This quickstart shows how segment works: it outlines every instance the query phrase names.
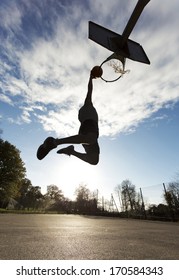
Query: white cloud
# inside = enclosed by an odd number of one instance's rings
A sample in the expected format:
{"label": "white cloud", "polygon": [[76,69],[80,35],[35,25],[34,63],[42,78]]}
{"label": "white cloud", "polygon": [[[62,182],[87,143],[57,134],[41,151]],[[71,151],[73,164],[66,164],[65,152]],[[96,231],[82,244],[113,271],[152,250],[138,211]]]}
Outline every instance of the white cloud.
{"label": "white cloud", "polygon": [[7,3],[6,1],[6,4],[2,5],[4,4],[1,5],[0,14],[0,25],[5,28],[11,30],[17,30],[20,28],[21,24],[21,16],[22,18],[21,12],[16,5],[16,3],[12,2]]}
{"label": "white cloud", "polygon": [[61,137],[72,135],[74,135],[78,133],[78,125],[77,112],[75,112],[75,110],[69,108],[67,109],[62,109],[58,111],[50,111],[49,110],[48,115],[42,115],[38,116],[39,119],[43,126],[45,130],[50,131],[55,131],[58,136]]}
{"label": "white cloud", "polygon": [[[90,69],[104,60],[110,53],[87,38],[88,20],[92,20],[116,31],[118,27],[122,31],[132,11],[134,5],[132,1],[127,5],[122,1],[113,0],[105,4],[100,0],[94,1],[89,1],[88,11],[84,2],[80,2],[80,9],[76,7],[79,3],[75,1],[69,6],[59,5],[59,11],[53,10],[53,17],[56,21],[49,17],[49,22],[53,23],[53,34],[49,34],[49,38],[41,36],[29,37],[31,47],[27,48],[25,46],[19,50],[15,42],[15,33],[11,41],[5,41],[6,52],[9,56],[9,61],[18,64],[19,77],[15,76],[13,71],[14,67],[6,62],[3,67],[4,79],[1,89],[9,94],[0,98],[9,104],[15,96],[22,96],[23,107],[20,102],[22,112],[21,121],[28,123],[33,115],[42,124],[45,130],[55,132],[59,135],[75,134],[78,126],[77,113],[79,105],[83,103],[87,89],[88,78]],[[98,109],[100,121],[100,134],[114,136],[119,133],[132,131],[142,122],[169,102],[173,103],[179,100],[179,87],[177,67],[179,63],[178,52],[179,35],[178,30],[179,18],[173,14],[178,6],[177,1],[163,5],[159,3],[151,1],[144,11],[132,35],[132,39],[138,41],[143,46],[151,61],[150,66],[127,60],[126,67],[132,71],[115,83],[107,84],[99,80],[94,80],[94,104]],[[14,24],[21,33],[22,11],[16,9],[14,23],[9,19],[12,14],[11,6],[6,9],[7,19],[1,19],[1,23],[8,29]],[[42,16],[38,9],[38,18],[42,20]],[[27,104],[34,110],[29,110]],[[30,3],[28,9],[32,9]],[[62,16],[62,10],[66,14]]]}
{"label": "white cloud", "polygon": [[4,102],[10,105],[14,105],[13,104],[12,100],[6,95],[2,94],[0,96],[0,101],[3,102]]}

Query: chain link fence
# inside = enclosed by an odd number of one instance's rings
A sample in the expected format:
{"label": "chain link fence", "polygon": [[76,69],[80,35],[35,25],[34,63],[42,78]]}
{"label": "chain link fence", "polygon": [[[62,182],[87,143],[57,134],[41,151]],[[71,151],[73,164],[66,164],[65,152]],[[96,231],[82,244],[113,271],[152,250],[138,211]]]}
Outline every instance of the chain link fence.
{"label": "chain link fence", "polygon": [[125,184],[118,186],[110,197],[106,199],[98,193],[98,207],[102,212],[107,213],[113,215],[118,215],[122,217],[126,217],[139,218],[149,219],[172,220],[172,221],[179,220],[179,183],[164,183],[158,184],[151,186],[138,188],[133,185],[129,184],[129,181],[125,181]]}

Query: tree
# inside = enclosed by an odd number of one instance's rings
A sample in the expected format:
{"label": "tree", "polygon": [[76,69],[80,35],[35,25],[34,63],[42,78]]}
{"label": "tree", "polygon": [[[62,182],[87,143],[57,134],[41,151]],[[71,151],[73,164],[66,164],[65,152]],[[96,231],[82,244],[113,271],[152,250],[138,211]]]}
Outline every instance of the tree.
{"label": "tree", "polygon": [[175,213],[179,214],[179,183],[177,182],[172,182],[170,183],[169,183],[168,187],[164,195],[166,201],[170,209],[173,213]]}
{"label": "tree", "polygon": [[42,205],[43,200],[43,196],[41,193],[41,188],[37,186],[32,186],[31,181],[28,179],[26,178],[22,180],[21,185],[17,198],[18,204],[19,202],[19,207],[25,209],[25,208],[30,209],[37,209],[41,207]]}
{"label": "tree", "polygon": [[64,197],[62,190],[60,190],[57,186],[52,184],[52,185],[47,186],[47,192],[44,197],[45,197],[46,205],[48,209],[53,210],[59,211],[64,210],[65,210],[67,202],[67,201]]}
{"label": "tree", "polygon": [[159,205],[155,205],[155,204],[149,206],[148,210],[147,211],[148,215],[154,217],[167,218],[169,216],[168,213],[168,206],[161,203]]}
{"label": "tree", "polygon": [[136,199],[137,195],[135,189],[135,185],[134,185],[128,180],[124,180],[121,184],[121,189],[122,203],[124,206],[125,211],[132,210],[132,212],[135,208],[136,203]]}
{"label": "tree", "polygon": [[43,195],[41,193],[41,188],[38,186],[31,186],[28,192],[27,193],[27,197],[26,195],[27,201],[26,199],[27,203],[26,207],[29,209],[31,208],[32,209],[37,209],[39,208],[41,203],[40,202],[41,198],[42,200]]}
{"label": "tree", "polygon": [[53,200],[57,201],[62,199],[64,196],[62,192],[62,190],[60,190],[57,186],[52,184],[52,185],[47,186],[47,196],[48,196]]}
{"label": "tree", "polygon": [[7,141],[2,141],[4,140],[0,139],[0,207],[5,207],[8,202],[9,198],[15,198],[21,185],[21,181],[25,178],[25,174],[26,172],[25,166],[20,156],[20,152],[15,146],[11,144]]}
{"label": "tree", "polygon": [[95,194],[90,192],[90,190],[86,187],[87,186],[82,184],[75,190],[76,198],[76,208],[77,212],[82,213],[96,213],[97,211],[97,199]]}
{"label": "tree", "polygon": [[177,182],[173,182],[175,183],[170,183],[169,186],[168,190],[169,188],[169,190],[172,194],[172,203],[175,209],[179,211],[179,183]]}
{"label": "tree", "polygon": [[79,213],[86,212],[87,205],[89,198],[90,194],[90,190],[85,186],[87,185],[81,185],[77,188],[76,188],[75,192],[76,198],[76,203],[77,211],[81,212]]}
{"label": "tree", "polygon": [[26,208],[30,207],[27,205],[29,205],[28,198],[28,193],[32,187],[32,184],[30,180],[26,178],[25,178],[21,181],[21,185],[19,191],[17,195],[17,200],[19,204],[20,207]]}

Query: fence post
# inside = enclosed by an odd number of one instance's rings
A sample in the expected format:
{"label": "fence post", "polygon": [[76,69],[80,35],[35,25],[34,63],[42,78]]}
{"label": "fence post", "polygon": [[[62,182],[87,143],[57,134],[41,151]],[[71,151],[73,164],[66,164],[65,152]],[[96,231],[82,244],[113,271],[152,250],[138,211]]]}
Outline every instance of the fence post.
{"label": "fence post", "polygon": [[140,187],[140,192],[142,203],[142,208],[141,206],[142,210],[142,211],[144,214],[145,219],[147,219],[147,217],[145,209],[145,204],[144,203],[143,196],[141,188]]}

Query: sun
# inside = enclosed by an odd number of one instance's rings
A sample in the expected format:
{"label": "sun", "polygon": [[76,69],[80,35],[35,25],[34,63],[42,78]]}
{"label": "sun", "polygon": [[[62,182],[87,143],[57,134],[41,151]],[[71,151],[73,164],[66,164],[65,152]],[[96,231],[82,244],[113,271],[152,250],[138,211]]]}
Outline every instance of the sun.
{"label": "sun", "polygon": [[60,160],[60,163],[56,164],[54,172],[55,176],[54,180],[56,185],[62,190],[66,198],[73,199],[75,198],[75,190],[80,184],[84,184],[85,185],[92,191],[96,189],[98,184],[99,179],[97,170],[97,166],[91,165],[76,158],[71,156],[71,157],[65,157]]}

